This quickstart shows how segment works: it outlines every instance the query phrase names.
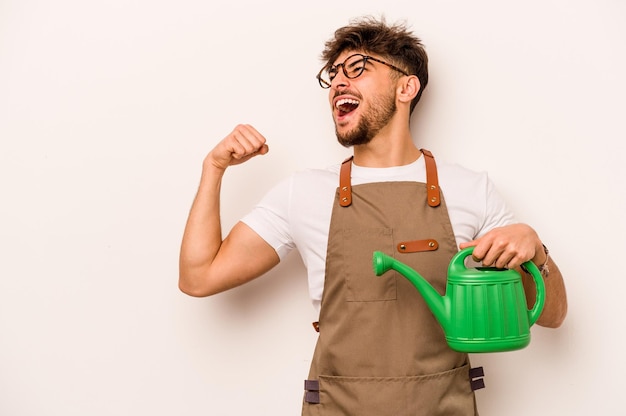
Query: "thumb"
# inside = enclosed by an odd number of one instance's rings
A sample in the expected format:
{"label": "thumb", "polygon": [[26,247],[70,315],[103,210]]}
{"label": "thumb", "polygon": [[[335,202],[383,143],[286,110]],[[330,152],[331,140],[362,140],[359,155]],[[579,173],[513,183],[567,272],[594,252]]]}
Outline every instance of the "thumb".
{"label": "thumb", "polygon": [[264,155],[268,153],[269,151],[269,147],[267,144],[263,144],[260,148],[252,153],[249,154],[244,158],[241,160],[247,160],[260,155]]}
{"label": "thumb", "polygon": [[465,242],[460,244],[459,247],[460,249],[464,249],[468,247],[476,246],[478,243],[478,241],[477,240],[473,240],[471,241]]}
{"label": "thumb", "polygon": [[269,151],[269,146],[266,144],[264,144],[257,152],[257,154],[262,155],[264,155],[268,153]]}
{"label": "thumb", "polygon": [[[472,240],[467,242],[459,244],[459,248],[462,250],[469,247],[475,247],[479,244],[479,240]],[[478,262],[482,260],[483,256],[475,250],[472,253],[472,257],[474,261]]]}

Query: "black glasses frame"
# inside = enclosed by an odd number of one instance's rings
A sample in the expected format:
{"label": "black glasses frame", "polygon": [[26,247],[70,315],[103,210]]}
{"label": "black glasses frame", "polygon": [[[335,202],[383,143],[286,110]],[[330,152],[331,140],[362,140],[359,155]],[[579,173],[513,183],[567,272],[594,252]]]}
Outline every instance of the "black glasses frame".
{"label": "black glasses frame", "polygon": [[[368,61],[369,60],[377,62],[387,66],[392,69],[396,70],[406,76],[410,76],[407,72],[391,64],[371,56],[360,54],[354,54],[347,57],[343,62],[328,68],[328,72],[334,71],[335,75],[331,77],[329,75],[329,81],[327,81],[322,78],[322,74],[326,69],[327,67],[322,68],[319,72],[316,77],[320,85],[323,89],[327,89],[331,87],[332,82],[338,72],[339,67],[341,67],[342,71],[346,78],[350,79],[354,79],[360,76],[363,72]],[[362,57],[363,64],[358,72],[356,72],[356,75],[350,76],[347,71],[345,65],[346,62],[357,55]]]}

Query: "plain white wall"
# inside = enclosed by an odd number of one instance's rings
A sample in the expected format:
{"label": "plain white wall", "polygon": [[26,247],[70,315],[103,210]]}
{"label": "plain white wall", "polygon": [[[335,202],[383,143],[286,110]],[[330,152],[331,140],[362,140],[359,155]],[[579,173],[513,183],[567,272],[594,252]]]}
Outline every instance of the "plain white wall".
{"label": "plain white wall", "polygon": [[279,179],[298,169],[338,163],[348,152],[336,144],[324,93],[316,84],[319,51],[333,30],[359,15],[384,13],[389,21],[406,19],[428,47],[432,80],[413,120],[415,141],[441,159],[488,171],[521,220],[534,226],[548,245],[566,277],[570,309],[565,325],[556,331],[533,326],[533,343],[523,351],[473,356],[474,363],[485,365],[487,389],[477,392],[482,415],[563,415],[618,414],[622,406],[622,391],[626,278],[623,273],[626,197],[623,184],[626,131],[624,127],[626,7],[618,0],[502,2],[497,0],[420,2],[239,1],[216,5],[197,0],[57,0],[0,0],[0,381],[0,416],[132,415],[299,415],[302,390],[316,336],[310,324],[316,317],[307,297],[305,272],[297,253],[258,281],[212,298],[194,299],[177,292],[177,256],[184,223],[195,191],[204,154],[239,122],[253,123],[269,138],[270,154],[229,171],[223,189],[223,221],[228,229]]}

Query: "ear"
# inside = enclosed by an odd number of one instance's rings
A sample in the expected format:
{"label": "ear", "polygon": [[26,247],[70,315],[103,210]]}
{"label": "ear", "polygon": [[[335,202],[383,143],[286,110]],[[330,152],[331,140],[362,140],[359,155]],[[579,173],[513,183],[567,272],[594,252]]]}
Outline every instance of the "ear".
{"label": "ear", "polygon": [[416,75],[411,75],[407,77],[402,77],[399,82],[397,90],[397,98],[400,102],[408,104],[416,97],[420,89],[421,85]]}

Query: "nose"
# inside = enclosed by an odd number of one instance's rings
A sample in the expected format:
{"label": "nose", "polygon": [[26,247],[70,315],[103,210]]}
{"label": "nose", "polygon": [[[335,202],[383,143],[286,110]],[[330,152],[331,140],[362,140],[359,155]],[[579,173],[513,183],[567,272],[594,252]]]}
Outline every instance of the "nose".
{"label": "nose", "polygon": [[331,83],[331,88],[334,89],[341,89],[345,88],[349,85],[350,81],[350,79],[342,72],[344,71],[338,71],[337,75],[333,79]]}

